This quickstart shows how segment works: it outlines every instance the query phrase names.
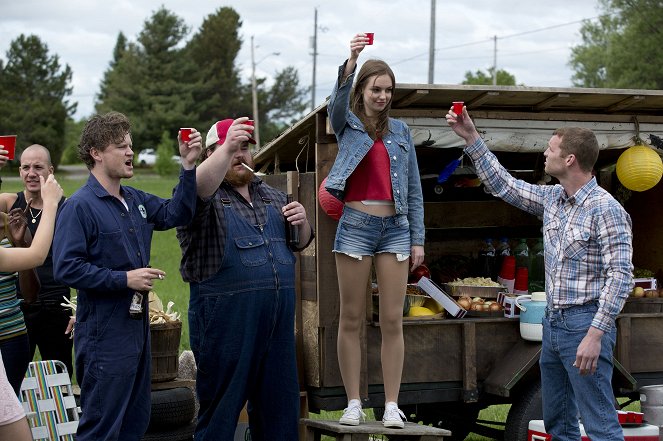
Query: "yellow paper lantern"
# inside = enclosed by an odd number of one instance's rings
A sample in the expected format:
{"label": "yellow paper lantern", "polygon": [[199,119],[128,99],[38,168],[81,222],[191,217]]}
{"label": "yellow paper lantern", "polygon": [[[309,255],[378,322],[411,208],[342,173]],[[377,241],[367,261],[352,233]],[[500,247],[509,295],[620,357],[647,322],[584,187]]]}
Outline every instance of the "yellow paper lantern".
{"label": "yellow paper lantern", "polygon": [[663,175],[663,162],[658,154],[653,149],[643,145],[636,145],[623,152],[618,159],[616,166],[617,177],[624,187],[633,191],[645,191],[655,186],[660,180]]}

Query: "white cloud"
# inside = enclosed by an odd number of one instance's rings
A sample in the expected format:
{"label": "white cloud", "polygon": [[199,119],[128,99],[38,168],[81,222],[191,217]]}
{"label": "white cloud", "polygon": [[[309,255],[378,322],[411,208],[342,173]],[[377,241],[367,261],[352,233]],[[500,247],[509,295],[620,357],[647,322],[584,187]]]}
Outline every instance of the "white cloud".
{"label": "white cloud", "polygon": [[[350,38],[357,32],[375,32],[375,46],[365,50],[364,57],[382,58],[393,66],[398,83],[427,83],[430,16],[430,0],[338,0],[332,3],[288,0],[274,1],[249,0],[222,3],[206,0],[143,0],[139,2],[124,0],[111,2],[96,0],[23,0],[15,2],[4,2],[0,9],[0,58],[4,58],[10,42],[21,34],[37,34],[73,71],[74,100],[79,102],[77,117],[87,116],[93,112],[93,100],[104,72],[108,67],[118,33],[122,31],[130,40],[135,40],[145,21],[162,5],[183,18],[194,34],[206,16],[224,6],[234,7],[243,23],[240,33],[244,43],[236,61],[248,83],[251,71],[250,35],[254,35],[256,46],[256,75],[268,78],[288,65],[296,66],[304,86],[311,83],[313,64],[310,40],[313,33],[314,6],[318,6],[318,54],[316,66],[316,103],[320,102],[330,93],[338,66],[348,55]],[[571,85],[572,70],[567,66],[571,47],[580,43],[578,20],[597,16],[597,1],[559,0],[555,2],[540,0],[468,0],[461,2],[436,2],[436,48],[435,83],[460,83],[466,71],[485,70],[493,64],[493,37],[497,35],[497,67],[515,75],[518,82],[531,86],[567,87]],[[567,25],[513,37],[509,36],[562,24]],[[273,52],[280,52],[280,56],[269,56]]]}

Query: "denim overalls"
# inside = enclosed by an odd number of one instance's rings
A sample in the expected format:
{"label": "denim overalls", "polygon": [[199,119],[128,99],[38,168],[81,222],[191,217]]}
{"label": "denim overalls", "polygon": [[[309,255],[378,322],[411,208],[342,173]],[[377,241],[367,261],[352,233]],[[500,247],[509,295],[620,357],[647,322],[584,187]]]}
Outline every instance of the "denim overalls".
{"label": "denim overalls", "polygon": [[294,323],[295,298],[294,281],[294,269],[295,257],[286,244],[284,217],[268,199],[261,195],[267,211],[266,225],[253,226],[240,214],[234,210],[227,192],[221,188],[224,213],[227,225],[227,236],[222,267],[213,277],[200,283],[191,283],[191,295],[189,313],[191,347],[197,363],[198,371],[196,384],[200,407],[195,437],[197,441],[232,441],[240,412],[247,399],[252,441],[277,440],[289,441],[298,439],[299,389],[296,365]]}

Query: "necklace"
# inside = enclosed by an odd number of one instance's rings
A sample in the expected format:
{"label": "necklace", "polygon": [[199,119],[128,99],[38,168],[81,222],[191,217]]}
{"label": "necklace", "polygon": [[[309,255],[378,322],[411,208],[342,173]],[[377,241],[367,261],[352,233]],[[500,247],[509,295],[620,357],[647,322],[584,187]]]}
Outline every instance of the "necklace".
{"label": "necklace", "polygon": [[35,224],[37,221],[37,219],[41,214],[43,210],[44,209],[39,209],[37,214],[35,215],[34,215],[31,207],[29,207],[29,211],[32,218],[31,223]]}

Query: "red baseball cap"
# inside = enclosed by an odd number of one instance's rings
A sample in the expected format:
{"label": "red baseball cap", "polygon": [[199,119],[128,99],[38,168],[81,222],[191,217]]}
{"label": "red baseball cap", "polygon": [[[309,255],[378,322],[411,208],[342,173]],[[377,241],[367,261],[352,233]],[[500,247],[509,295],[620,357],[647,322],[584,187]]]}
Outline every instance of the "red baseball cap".
{"label": "red baseball cap", "polygon": [[[234,120],[232,119],[224,119],[213,124],[209,130],[206,137],[206,147],[208,148],[215,144],[221,145],[225,142],[227,133],[229,128],[232,124]],[[256,144],[256,141],[251,137],[249,137],[249,143]]]}

